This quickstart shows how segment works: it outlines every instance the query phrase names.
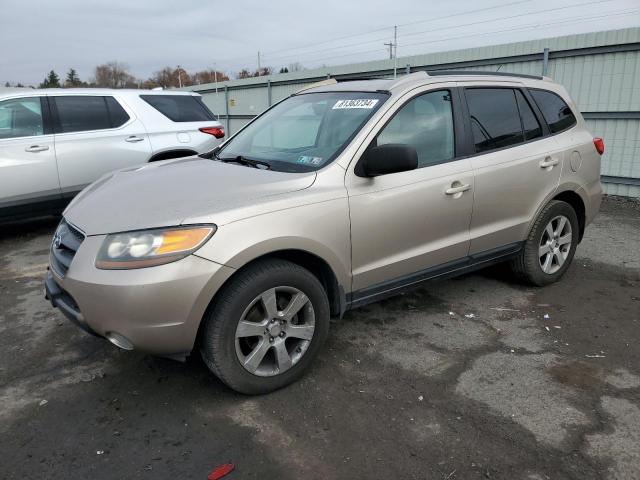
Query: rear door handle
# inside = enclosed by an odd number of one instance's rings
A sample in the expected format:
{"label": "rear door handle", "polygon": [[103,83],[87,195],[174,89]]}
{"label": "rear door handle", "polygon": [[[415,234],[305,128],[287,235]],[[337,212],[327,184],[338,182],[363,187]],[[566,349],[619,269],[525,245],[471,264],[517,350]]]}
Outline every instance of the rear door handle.
{"label": "rear door handle", "polygon": [[39,152],[49,150],[49,146],[31,145],[33,146],[26,147],[25,150],[27,152]]}
{"label": "rear door handle", "polygon": [[471,188],[471,184],[462,184],[460,181],[456,181],[451,184],[451,187],[446,190],[445,189],[445,194],[448,195],[454,195],[461,194]]}
{"label": "rear door handle", "polygon": [[540,167],[542,168],[549,169],[554,166],[558,165],[559,161],[557,158],[547,157],[542,161],[540,163]]}
{"label": "rear door handle", "polygon": [[126,142],[133,143],[139,142],[144,140],[144,138],[135,136],[132,135],[132,136],[127,137],[125,140]]}

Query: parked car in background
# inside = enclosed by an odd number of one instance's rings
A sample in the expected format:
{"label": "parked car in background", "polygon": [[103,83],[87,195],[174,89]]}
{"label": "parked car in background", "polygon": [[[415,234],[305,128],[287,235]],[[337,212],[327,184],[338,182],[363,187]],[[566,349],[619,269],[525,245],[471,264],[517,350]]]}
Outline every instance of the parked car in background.
{"label": "parked car in background", "polygon": [[209,151],[220,143],[224,137],[224,128],[203,102],[200,95],[192,92],[141,90],[81,89],[36,89],[0,89],[0,221],[43,213],[60,212],[65,204],[84,187],[110,171],[155,161],[187,156]]}
{"label": "parked car in background", "polygon": [[598,212],[601,199],[600,156],[605,149],[602,139],[594,138],[565,89],[547,78],[466,72],[430,75],[420,72],[394,80],[353,81],[312,88],[294,95],[267,110],[221,146],[199,158],[178,159],[104,177],[75,198],[65,211],[52,243],[45,295],[76,324],[122,348],[182,358],[196,349],[213,372],[230,387],[242,393],[265,393],[284,386],[300,377],[320,351],[329,329],[329,318],[433,279],[462,273],[507,260],[522,279],[538,287],[558,281],[568,269],[586,227]]}

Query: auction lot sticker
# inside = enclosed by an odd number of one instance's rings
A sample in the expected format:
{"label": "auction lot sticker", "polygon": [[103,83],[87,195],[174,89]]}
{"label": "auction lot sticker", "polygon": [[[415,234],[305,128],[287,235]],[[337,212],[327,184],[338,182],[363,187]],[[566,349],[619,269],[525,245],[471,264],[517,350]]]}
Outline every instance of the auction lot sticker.
{"label": "auction lot sticker", "polygon": [[352,99],[348,100],[338,100],[332,109],[371,109],[378,103],[379,99]]}

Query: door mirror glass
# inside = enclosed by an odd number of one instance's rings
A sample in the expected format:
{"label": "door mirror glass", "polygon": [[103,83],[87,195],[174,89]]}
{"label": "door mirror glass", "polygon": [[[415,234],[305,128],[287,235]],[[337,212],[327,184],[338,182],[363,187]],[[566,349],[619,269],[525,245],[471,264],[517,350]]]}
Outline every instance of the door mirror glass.
{"label": "door mirror glass", "polygon": [[364,154],[362,159],[358,164],[356,175],[364,177],[373,177],[388,174],[413,170],[418,167],[418,157],[416,149],[410,145],[402,144],[387,144],[369,148]]}

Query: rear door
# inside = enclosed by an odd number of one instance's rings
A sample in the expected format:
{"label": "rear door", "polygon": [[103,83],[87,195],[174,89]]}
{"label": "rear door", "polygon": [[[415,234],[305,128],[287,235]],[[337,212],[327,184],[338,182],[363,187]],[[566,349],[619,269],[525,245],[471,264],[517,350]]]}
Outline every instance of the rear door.
{"label": "rear door", "polygon": [[354,303],[363,300],[379,291],[392,289],[430,275],[435,268],[466,258],[469,247],[469,225],[472,211],[474,178],[469,158],[462,158],[458,143],[463,139],[458,92],[454,84],[444,84],[435,91],[432,87],[408,94],[401,107],[385,116],[382,121],[386,123],[368,144],[375,145],[398,143],[413,146],[418,151],[419,169],[367,178],[358,177],[352,169],[347,177],[351,222]]}
{"label": "rear door", "polygon": [[470,232],[471,237],[470,254],[476,254],[499,248],[512,246],[526,238],[528,226],[538,209],[557,188],[561,171],[562,152],[554,138],[548,135],[548,129],[533,106],[527,91],[516,86],[495,87],[495,85],[466,87],[464,91],[466,99],[468,128],[472,134],[472,150],[476,153],[470,158],[475,174],[475,200]]}
{"label": "rear door", "polygon": [[60,191],[54,146],[54,137],[48,123],[48,112],[46,98],[35,96],[31,97],[13,98],[0,101],[0,215],[8,215],[26,212],[37,203],[42,207],[57,207],[60,199]]}
{"label": "rear door", "polygon": [[151,156],[151,148],[148,136],[143,125],[133,112],[125,107],[111,95],[58,95],[50,97],[55,124],[55,143],[61,187],[63,195],[71,196],[104,174],[114,170],[146,163]]}

